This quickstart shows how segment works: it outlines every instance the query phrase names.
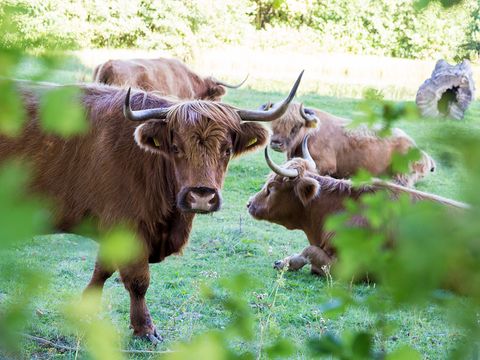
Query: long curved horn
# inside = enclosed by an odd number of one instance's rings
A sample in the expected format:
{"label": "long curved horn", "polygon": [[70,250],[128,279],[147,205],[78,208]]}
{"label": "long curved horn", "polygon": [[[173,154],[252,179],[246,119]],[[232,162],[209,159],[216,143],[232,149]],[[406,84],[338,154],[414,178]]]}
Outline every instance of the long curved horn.
{"label": "long curved horn", "polygon": [[308,114],[305,111],[303,103],[302,104],[301,102],[299,112],[300,110],[300,114],[307,124],[311,124],[311,123],[316,125],[318,122],[318,118],[316,115]]}
{"label": "long curved horn", "polygon": [[293,99],[295,95],[301,81],[304,71],[302,71],[298,77],[286,99],[281,102],[274,105],[271,109],[267,111],[257,110],[238,110],[238,114],[243,121],[272,121],[277,119],[285,113],[288,108],[289,104]]}
{"label": "long curved horn", "polygon": [[165,119],[168,113],[169,108],[156,108],[148,109],[133,111],[130,105],[130,98],[131,88],[129,88],[126,95],[124,104],[123,109],[124,116],[129,120],[134,121],[144,121],[150,119]]}
{"label": "long curved horn", "polygon": [[298,170],[294,169],[291,169],[283,168],[273,162],[270,158],[268,152],[268,147],[269,146],[265,147],[265,158],[267,163],[271,170],[272,170],[278,175],[290,178],[294,178],[298,176],[299,175]]}
{"label": "long curved horn", "polygon": [[216,79],[217,78],[213,78],[213,81],[218,85],[220,85],[229,88],[235,89],[241,87],[247,80],[249,76],[249,74],[247,74],[247,75],[243,81],[236,85],[232,85]]}
{"label": "long curved horn", "polygon": [[308,142],[309,134],[307,134],[304,138],[302,142],[302,155],[303,159],[307,160],[311,168],[316,169],[316,164],[311,155],[308,148]]}

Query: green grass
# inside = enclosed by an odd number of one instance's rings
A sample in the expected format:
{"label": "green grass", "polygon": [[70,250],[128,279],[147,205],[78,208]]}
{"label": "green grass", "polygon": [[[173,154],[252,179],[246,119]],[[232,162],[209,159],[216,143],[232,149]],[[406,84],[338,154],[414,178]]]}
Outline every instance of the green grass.
{"label": "green grass", "polygon": [[[228,323],[229,315],[217,304],[201,299],[199,289],[202,283],[215,283],[217,279],[241,272],[247,273],[256,281],[247,297],[258,320],[263,321],[271,312],[271,323],[264,340],[266,344],[281,336],[291,339],[301,348],[295,358],[309,358],[308,352],[303,345],[310,336],[317,336],[328,330],[340,334],[343,330],[368,329],[376,319],[364,309],[351,309],[335,320],[324,320],[318,306],[328,299],[325,293],[327,285],[324,280],[310,275],[307,267],[296,273],[285,273],[284,285],[279,288],[274,308],[272,304],[272,292],[280,275],[272,268],[273,261],[301,250],[308,242],[301,231],[288,231],[280,226],[253,220],[244,208],[248,198],[260,189],[269,171],[263,160],[263,152],[259,152],[231,161],[223,192],[224,205],[221,211],[210,216],[196,216],[189,243],[182,256],[171,256],[162,263],[151,266],[151,285],[146,297],[154,320],[166,340],[156,350],[169,349],[175,341],[186,341],[208,329],[221,328]],[[50,276],[50,284],[45,284],[43,293],[33,300],[32,320],[25,332],[75,347],[76,337],[65,325],[62,309],[65,303],[80,296],[91,275],[98,246],[93,240],[79,236],[62,234],[37,237],[6,255],[18,258],[18,266],[47,271]],[[461,336],[456,329],[448,325],[445,317],[435,305],[412,311],[398,311],[389,315],[399,324],[385,345],[388,350],[403,344],[411,344],[428,359],[442,359]],[[439,171],[418,185],[420,189],[451,197],[460,198],[461,170],[445,148],[431,141],[431,135],[444,131],[458,131],[471,128],[479,129],[480,104],[476,102],[465,122],[453,124],[441,121],[435,123],[401,122],[400,126],[437,160]],[[129,298],[122,284],[115,280],[115,274],[106,284],[103,296],[103,315],[111,320],[124,339],[123,348],[138,349],[151,349],[151,345],[129,336]],[[301,98],[305,103],[341,116],[352,117],[358,100],[325,97],[312,94]],[[224,101],[243,107],[255,107],[268,100],[277,101],[282,94],[258,92],[247,88],[236,91],[230,91]],[[26,341],[23,358],[74,359],[74,353],[63,353]],[[14,278],[9,282],[0,284],[0,301],[6,301],[16,290],[17,285]],[[357,285],[352,289],[357,297],[376,291],[373,286]],[[278,163],[283,160],[282,154],[274,154]],[[257,338],[256,349],[260,346]]]}

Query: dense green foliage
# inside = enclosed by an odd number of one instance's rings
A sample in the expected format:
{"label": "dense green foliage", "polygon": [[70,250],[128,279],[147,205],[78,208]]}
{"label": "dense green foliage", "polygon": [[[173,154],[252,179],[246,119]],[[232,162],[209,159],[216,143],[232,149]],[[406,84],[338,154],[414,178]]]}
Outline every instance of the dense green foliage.
{"label": "dense green foliage", "polygon": [[459,53],[460,57],[463,53],[467,57],[474,60],[478,60],[480,52],[480,7],[476,7],[472,12],[471,17],[467,31],[467,35],[466,42],[462,45],[462,49]]}
{"label": "dense green foliage", "polygon": [[34,0],[20,0],[28,11],[21,16],[24,34],[56,34],[61,39],[76,43],[81,47],[97,47],[163,49],[183,58],[194,56],[196,50],[228,43],[267,47],[281,46],[284,41],[282,34],[288,31],[300,45],[319,51],[332,51],[414,58],[436,59],[442,57],[449,59],[475,55],[476,48],[466,47],[476,35],[475,25],[477,20],[472,14],[478,13],[478,3],[474,0],[468,0],[444,10],[436,1],[420,8],[411,0],[383,0],[377,1],[345,0],[333,1],[273,0],[252,0],[216,1],[198,0],[194,1],[158,0],[113,1],[51,0],[39,2]]}
{"label": "dense green foliage", "polygon": [[[479,208],[480,156],[478,102],[473,105],[464,122],[437,121],[412,117],[411,104],[382,101],[380,92],[370,91],[365,102],[320,97],[312,94],[303,98],[307,103],[346,117],[359,112],[358,121],[369,124],[382,123],[385,129],[398,125],[412,135],[437,161],[439,172],[420,184],[419,188],[470,202],[473,208],[467,212],[452,214],[434,206],[422,205],[413,206],[407,201],[389,202],[382,193],[364,197],[364,209],[349,204],[347,212],[367,216],[375,232],[352,229],[345,225],[343,217],[332,217],[329,226],[337,230],[338,264],[332,270],[333,278],[318,279],[303,271],[296,273],[275,273],[270,262],[300,249],[306,244],[304,234],[248,218],[244,205],[249,196],[260,189],[268,171],[260,152],[233,161],[225,185],[225,207],[217,214],[196,218],[190,244],[183,257],[170,257],[162,264],[152,267],[152,284],[148,296],[154,320],[167,338],[164,349],[177,340],[176,352],[168,355],[171,359],[196,358],[220,359],[329,356],[341,359],[378,358],[392,359],[443,358],[464,359],[478,355],[480,296]],[[29,167],[14,161],[0,166],[0,357],[39,357],[113,359],[123,358],[120,348],[151,349],[149,344],[128,335],[128,300],[122,284],[109,280],[102,303],[96,293],[79,300],[79,293],[88,280],[97,248],[90,239],[72,235],[34,236],[52,231],[47,199],[40,199],[27,191]],[[154,46],[165,47],[164,40],[171,34],[171,46],[189,54],[193,44],[209,45],[212,38],[221,42],[236,41],[228,31],[217,35],[210,22],[219,19],[230,5],[190,2],[95,3],[74,1],[63,4],[53,1],[40,3],[23,1],[23,6],[0,5],[0,73],[1,100],[0,137],[18,135],[26,115],[17,92],[17,84],[7,79],[27,67],[32,79],[45,79],[64,62],[60,50],[78,46],[105,45],[104,40],[116,46],[149,46],[144,36],[165,32]],[[71,86],[42,95],[40,108],[41,124],[45,131],[66,137],[85,131],[86,127]],[[121,227],[94,237],[106,245],[100,256],[114,263],[129,262],[137,250],[131,233]],[[243,89],[232,93],[224,100],[240,106],[254,106],[280,96]],[[144,22],[137,14],[144,10],[149,15],[157,11],[150,22],[157,24],[132,35],[135,25],[127,32],[115,31],[116,27],[128,28],[130,21]],[[66,353],[20,340],[25,332],[53,340],[59,346],[67,346]],[[242,3],[236,9],[241,16],[230,20],[254,22],[255,3]],[[339,1],[330,6],[352,18],[366,10]],[[381,283],[353,285],[350,281],[352,275],[361,276],[365,270],[374,275]],[[268,23],[282,27],[282,6],[297,3],[278,1]],[[396,248],[385,250],[386,229],[397,234],[399,240]],[[365,22],[383,24],[383,12],[371,14],[358,24],[370,29]],[[436,6],[434,1],[425,9],[410,21],[415,22]],[[451,7],[448,11],[477,11],[466,2],[464,8]],[[468,35],[474,39],[478,26],[472,23]],[[431,21],[441,19],[444,12],[434,12]],[[62,81],[69,82],[72,75],[64,71]],[[299,26],[291,12],[291,26]],[[97,10],[94,16],[86,10],[89,6]],[[179,18],[162,16],[179,12]],[[457,290],[461,295],[440,288]],[[422,36],[429,30],[420,27]]]}
{"label": "dense green foliage", "polygon": [[321,47],[328,50],[367,54],[384,55],[396,57],[417,58],[453,57],[465,39],[465,33],[470,21],[470,11],[479,7],[472,1],[463,2],[461,6],[453,6],[446,10],[436,3],[429,4],[421,9],[417,9],[410,0],[353,1],[349,0],[331,1],[269,0],[257,0],[255,22],[258,29],[270,26],[287,25],[298,28],[309,28],[315,30],[315,43],[311,47]]}

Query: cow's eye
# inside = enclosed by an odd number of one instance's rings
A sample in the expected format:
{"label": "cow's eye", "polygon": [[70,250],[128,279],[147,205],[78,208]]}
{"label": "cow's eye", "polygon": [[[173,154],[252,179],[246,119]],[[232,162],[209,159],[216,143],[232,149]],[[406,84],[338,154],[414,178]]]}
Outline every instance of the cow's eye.
{"label": "cow's eye", "polygon": [[269,186],[267,186],[265,190],[267,198],[270,194],[271,192],[271,187]]}
{"label": "cow's eye", "polygon": [[294,126],[291,131],[291,135],[295,135],[299,130],[299,126]]}
{"label": "cow's eye", "polygon": [[176,154],[180,153],[179,152],[179,149],[177,145],[175,144],[173,144],[171,148],[172,152]]}
{"label": "cow's eye", "polygon": [[226,157],[230,157],[232,153],[232,149],[230,148],[229,148],[225,150],[225,155]]}

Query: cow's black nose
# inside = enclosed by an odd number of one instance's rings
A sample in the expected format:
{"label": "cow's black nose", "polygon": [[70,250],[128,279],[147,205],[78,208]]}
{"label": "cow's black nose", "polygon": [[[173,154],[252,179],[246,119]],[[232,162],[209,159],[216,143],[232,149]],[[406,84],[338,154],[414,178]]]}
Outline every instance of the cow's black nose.
{"label": "cow's black nose", "polygon": [[270,142],[270,146],[273,150],[281,152],[283,151],[283,147],[285,146],[283,141],[272,139]]}
{"label": "cow's black nose", "polygon": [[221,203],[221,197],[219,193],[216,189],[205,187],[192,187],[185,189],[181,192],[179,204],[180,208],[184,211],[189,211],[203,213],[213,212],[219,210]]}
{"label": "cow's black nose", "polygon": [[282,267],[283,263],[282,260],[278,260],[274,262],[274,264],[273,268],[277,270],[281,270],[283,266]]}

